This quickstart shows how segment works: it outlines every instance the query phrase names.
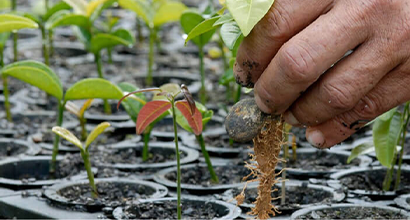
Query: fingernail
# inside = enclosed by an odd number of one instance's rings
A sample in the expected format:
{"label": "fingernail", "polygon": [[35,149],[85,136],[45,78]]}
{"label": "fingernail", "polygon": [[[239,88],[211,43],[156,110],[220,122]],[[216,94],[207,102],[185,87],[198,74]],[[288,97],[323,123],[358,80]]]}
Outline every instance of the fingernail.
{"label": "fingernail", "polygon": [[258,95],[256,91],[256,88],[254,91],[255,99],[256,103],[261,111],[266,113],[271,115],[272,111],[264,102]]}
{"label": "fingernail", "polygon": [[311,130],[308,128],[306,132],[306,137],[309,143],[315,147],[317,148],[321,148],[323,147],[325,142],[325,138],[322,132],[318,130],[315,129]]}
{"label": "fingernail", "polygon": [[286,122],[291,125],[294,126],[298,126],[302,125],[300,123],[295,117],[291,111],[288,111],[284,113],[284,118],[285,122]]}

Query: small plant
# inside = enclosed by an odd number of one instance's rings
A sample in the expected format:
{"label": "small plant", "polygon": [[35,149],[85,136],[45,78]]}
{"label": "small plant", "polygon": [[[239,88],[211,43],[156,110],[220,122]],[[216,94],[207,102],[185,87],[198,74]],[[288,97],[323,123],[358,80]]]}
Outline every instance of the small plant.
{"label": "small plant", "polygon": [[93,99],[88,99],[83,105],[81,108],[78,108],[73,102],[69,101],[66,103],[65,107],[68,111],[77,116],[78,119],[80,123],[81,129],[81,141],[85,141],[87,137],[86,123],[87,121],[85,117],[84,116],[85,111],[91,106]]}
{"label": "small plant", "polygon": [[[116,30],[114,28],[118,23],[120,19],[118,17],[114,17],[109,14],[105,22],[101,24],[104,26],[104,32],[107,33],[112,33]],[[107,48],[108,57],[108,61],[111,65],[113,63],[112,58],[112,48]]]}
{"label": "small plant", "polygon": [[[197,135],[201,134],[203,128],[202,121],[202,116],[200,112],[197,108],[193,99],[186,86],[182,85],[180,89],[176,91],[165,91],[159,88],[142,89],[130,93],[123,97],[123,99],[137,93],[154,91],[157,92],[156,96],[159,97],[158,100],[154,100],[145,104],[142,108],[138,115],[136,126],[137,134],[141,134],[150,124],[167,111],[170,110],[173,118],[174,138],[177,162],[177,211],[178,219],[181,219],[181,181],[180,158],[180,154],[178,146],[177,114],[175,109],[178,109],[182,115],[187,121],[193,132]],[[176,97],[181,93],[184,94],[185,99],[183,100],[176,101]]]}
{"label": "small plant", "polygon": [[178,21],[182,13],[186,10],[186,6],[182,3],[177,1],[167,0],[118,0],[119,5],[125,9],[131,10],[137,14],[144,22],[150,32],[149,39],[149,56],[148,69],[146,81],[146,86],[152,86],[153,82],[152,74],[153,70],[154,58],[154,45],[158,38],[157,34],[160,29],[162,25],[171,22]]}
{"label": "small plant", "polygon": [[92,190],[92,195],[93,199],[98,197],[98,193],[97,188],[94,182],[94,174],[92,173],[89,152],[89,147],[94,140],[102,133],[104,132],[104,130],[110,126],[110,124],[106,122],[102,122],[104,123],[99,124],[90,134],[87,138],[85,142],[86,143],[82,143],[76,136],[66,129],[62,127],[58,127],[58,126],[52,128],[52,131],[56,134],[62,137],[76,146],[80,149],[81,155],[84,162],[84,166],[87,172],[88,180],[89,180],[89,184]]}

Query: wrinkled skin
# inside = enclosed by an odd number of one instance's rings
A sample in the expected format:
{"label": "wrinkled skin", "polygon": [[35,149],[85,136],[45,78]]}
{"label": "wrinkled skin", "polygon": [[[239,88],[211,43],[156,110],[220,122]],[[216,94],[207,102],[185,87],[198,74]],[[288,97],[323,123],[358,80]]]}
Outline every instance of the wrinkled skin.
{"label": "wrinkled skin", "polygon": [[[410,1],[400,0],[276,0],[269,12],[255,27],[251,34],[245,38],[239,49],[234,71],[238,82],[245,86],[255,86],[255,99],[260,109],[266,113],[279,114],[284,113],[285,121],[296,126],[308,126],[306,135],[309,142],[319,148],[327,148],[341,142],[367,123],[388,110],[410,100]],[[343,57],[349,50],[354,50],[350,55]]]}

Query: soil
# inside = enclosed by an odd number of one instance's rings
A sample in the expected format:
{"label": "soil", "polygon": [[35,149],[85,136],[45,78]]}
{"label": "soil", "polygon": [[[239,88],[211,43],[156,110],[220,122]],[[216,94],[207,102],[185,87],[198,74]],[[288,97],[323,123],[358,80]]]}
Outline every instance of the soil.
{"label": "soil", "polygon": [[[92,115],[108,115],[104,113],[104,106],[102,101],[101,103],[95,104],[90,107],[86,112]],[[111,108],[111,115],[127,115],[127,113],[123,107],[121,106],[117,111],[117,103],[115,100],[114,102],[110,102]]]}
{"label": "soil", "polygon": [[227,134],[223,134],[216,137],[214,136],[204,136],[204,140],[206,144],[207,145],[219,148],[223,148],[240,149],[247,149],[252,147],[254,143],[250,142],[246,143],[241,143],[235,142],[231,145],[229,142],[229,137]]}
{"label": "soil", "polygon": [[308,214],[299,217],[296,219],[355,219],[407,219],[408,217],[392,211],[375,208],[365,207],[350,207],[348,208],[339,208],[329,209],[314,211]]}
{"label": "soil", "polygon": [[[358,166],[360,164],[360,160],[356,158],[350,164],[346,164],[347,156],[343,156],[338,154],[332,154],[325,151],[317,151],[314,153],[309,153],[297,154],[297,160],[288,162],[286,165],[291,168],[296,168],[306,170],[322,171],[326,171],[336,169],[347,169],[354,166]],[[293,155],[289,155],[290,157]]]}
{"label": "soil", "polygon": [[[368,170],[370,171],[353,174],[339,179],[342,184],[352,190],[358,189],[362,190],[371,191],[377,191],[382,192],[383,186],[383,181],[387,170]],[[400,184],[399,186],[399,190],[402,193],[410,192],[410,173],[402,171]],[[391,191],[395,184],[396,177],[394,173],[393,178],[391,185]]]}
{"label": "soil", "polygon": [[[243,178],[249,174],[249,170],[243,166],[214,166],[214,170],[219,180],[219,184],[232,184],[241,183]],[[209,171],[205,165],[205,167],[197,166],[193,169],[185,170],[187,169],[181,169],[181,183],[188,184],[206,186],[212,186],[211,179]],[[176,171],[164,175],[165,177],[171,181],[176,181],[177,175]]]}
{"label": "soil", "polygon": [[88,184],[80,185],[74,185],[63,189],[57,192],[61,196],[66,198],[70,202],[77,203],[81,203],[89,205],[102,205],[106,206],[115,207],[126,204],[126,203],[138,198],[139,199],[146,199],[155,192],[153,188],[142,185],[116,182],[101,182],[96,184],[97,188],[98,194],[99,195],[97,199],[92,198],[91,192],[91,188]]}
{"label": "soil", "polygon": [[18,144],[13,142],[8,142],[10,143],[0,143],[0,158],[8,157],[11,156],[15,156],[23,153],[27,151],[28,149],[26,146]]}
{"label": "soil", "polygon": [[[177,219],[177,201],[164,201],[162,202],[148,203],[144,203],[136,205],[125,207],[124,212],[125,216],[129,219]],[[216,218],[221,217],[226,214],[224,210],[215,210],[211,203],[198,203],[187,201],[182,200],[182,219],[212,219]]]}

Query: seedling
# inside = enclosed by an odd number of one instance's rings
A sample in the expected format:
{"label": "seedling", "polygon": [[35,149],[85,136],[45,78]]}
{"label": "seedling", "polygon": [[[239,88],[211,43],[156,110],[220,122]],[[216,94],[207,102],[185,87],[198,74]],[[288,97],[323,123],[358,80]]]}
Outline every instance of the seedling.
{"label": "seedling", "polygon": [[90,160],[89,155],[89,147],[94,140],[102,133],[104,132],[104,130],[110,126],[110,124],[106,122],[102,122],[104,123],[99,124],[90,134],[87,138],[85,142],[86,143],[83,143],[73,134],[68,130],[62,127],[57,126],[52,128],[52,131],[57,135],[62,137],[76,146],[80,149],[81,155],[84,162],[84,166],[87,172],[88,180],[89,180],[89,184],[92,190],[91,194],[92,194],[93,198],[97,198],[98,197],[98,193],[97,188],[94,182],[94,174],[92,173]]}
{"label": "seedling", "polygon": [[86,101],[81,108],[79,108],[72,102],[68,101],[65,106],[66,109],[73,114],[76,115],[80,123],[81,129],[81,140],[84,141],[85,141],[87,137],[86,122],[87,121],[85,117],[84,116],[85,111],[91,106],[93,99],[90,99]]}
{"label": "seedling", "polygon": [[[111,14],[109,14],[105,22],[101,24],[104,26],[104,32],[107,33],[113,33],[115,31],[114,27],[118,24],[119,20],[119,18],[117,17],[112,17]],[[108,61],[111,65],[113,63],[112,58],[112,48],[107,48],[108,57]]]}
{"label": "seedling", "polygon": [[182,13],[186,10],[186,6],[182,3],[177,1],[167,0],[160,0],[162,1],[154,0],[118,0],[119,5],[125,9],[131,10],[137,14],[144,22],[150,32],[149,39],[149,56],[148,69],[146,81],[146,86],[152,86],[153,82],[152,74],[153,70],[154,58],[154,45],[157,40],[157,34],[160,29],[162,25],[170,22],[174,22],[179,20]]}
{"label": "seedling", "polygon": [[[72,25],[76,27],[76,33],[78,37],[83,43],[87,51],[88,51],[94,55],[94,61],[97,67],[98,75],[100,78],[104,78],[103,73],[103,67],[100,53],[103,49],[112,48],[118,45],[123,45],[132,47],[134,43],[134,39],[129,31],[124,29],[119,29],[111,33],[103,33],[94,26],[94,22],[104,9],[112,5],[116,0],[94,0],[88,3],[83,0],[79,0],[75,1],[71,0],[66,0],[64,1],[74,9],[74,13],[66,10],[62,10],[52,16],[45,25],[46,29],[51,30],[60,26],[68,26]],[[111,112],[111,108],[107,100],[104,100],[104,109],[105,113],[110,114]]]}
{"label": "seedling", "polygon": [[[177,114],[175,109],[178,109],[182,115],[187,121],[192,130],[197,135],[201,135],[203,127],[202,122],[202,116],[200,112],[197,108],[193,99],[186,86],[182,85],[180,89],[176,91],[165,91],[159,88],[142,89],[130,93],[123,97],[123,99],[137,93],[154,91],[159,93],[155,94],[159,99],[147,103],[144,105],[138,115],[136,126],[137,134],[141,134],[149,125],[164,113],[169,110],[171,110],[173,120],[174,134],[174,138],[177,162],[177,211],[178,219],[181,219],[181,181],[180,158],[180,154],[178,146]],[[176,101],[176,98],[180,93],[184,94],[185,99],[183,100]],[[118,102],[121,103],[122,99]]]}

